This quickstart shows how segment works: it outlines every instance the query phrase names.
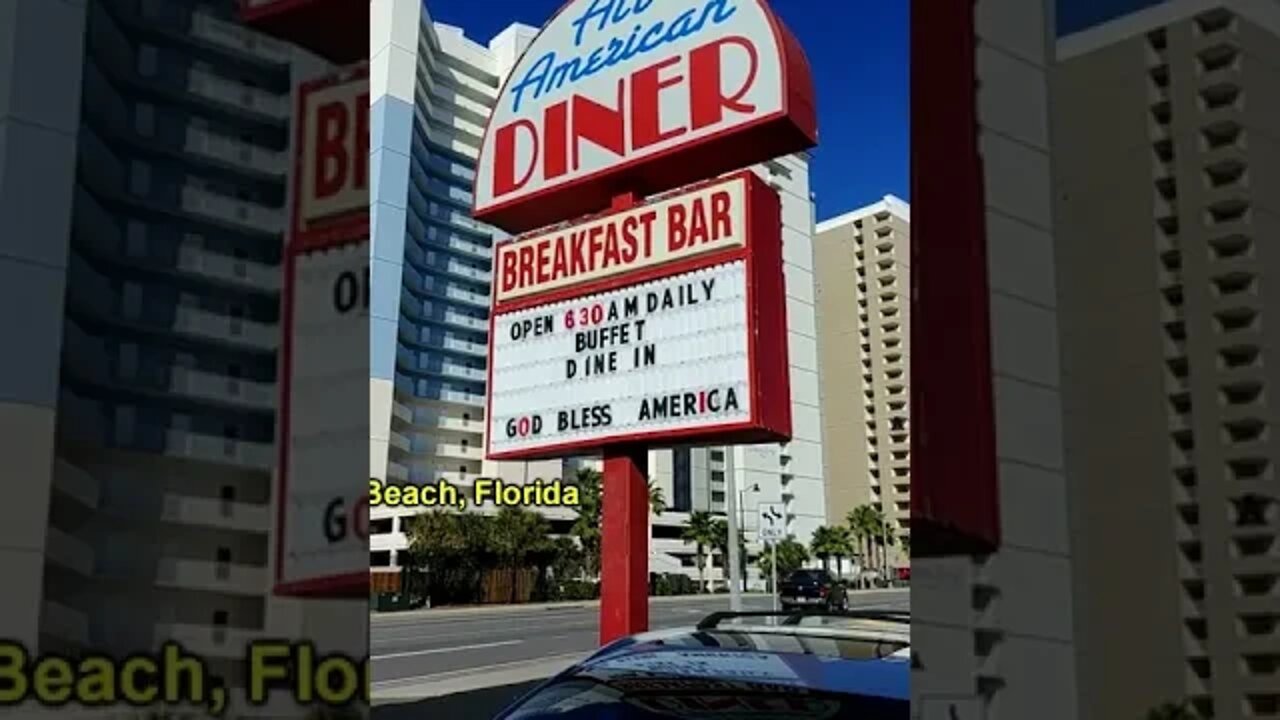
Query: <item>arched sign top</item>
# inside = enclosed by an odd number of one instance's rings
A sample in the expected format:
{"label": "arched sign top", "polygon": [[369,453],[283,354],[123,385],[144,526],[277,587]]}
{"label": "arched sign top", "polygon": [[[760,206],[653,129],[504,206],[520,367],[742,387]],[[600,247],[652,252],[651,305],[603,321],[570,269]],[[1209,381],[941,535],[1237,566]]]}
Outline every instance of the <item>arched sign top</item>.
{"label": "arched sign top", "polygon": [[616,194],[654,194],[817,144],[816,110],[810,69],[799,44],[762,0],[570,0],[553,16],[520,58],[501,90],[485,131],[474,187],[474,216],[514,234],[605,209]]}

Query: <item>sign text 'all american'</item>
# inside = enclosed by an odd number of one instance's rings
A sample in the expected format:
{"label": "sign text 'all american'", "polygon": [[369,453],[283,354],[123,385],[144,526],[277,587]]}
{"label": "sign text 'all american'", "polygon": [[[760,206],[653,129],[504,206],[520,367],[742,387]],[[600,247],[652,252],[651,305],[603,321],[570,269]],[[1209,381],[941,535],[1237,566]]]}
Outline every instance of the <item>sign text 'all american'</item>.
{"label": "sign text 'all american'", "polygon": [[637,208],[499,246],[497,264],[499,272],[496,295],[500,302],[703,254],[710,251],[742,246],[745,241],[745,182],[740,178],[732,179]]}

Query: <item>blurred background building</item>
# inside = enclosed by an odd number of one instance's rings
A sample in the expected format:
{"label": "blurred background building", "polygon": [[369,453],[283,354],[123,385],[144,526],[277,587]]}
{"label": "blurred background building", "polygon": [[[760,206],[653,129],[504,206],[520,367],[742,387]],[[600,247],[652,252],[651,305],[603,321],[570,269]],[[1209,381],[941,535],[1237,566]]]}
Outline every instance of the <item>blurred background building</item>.
{"label": "blurred background building", "polygon": [[[0,44],[8,49],[0,99],[0,221],[5,229],[0,261],[7,310],[0,320],[9,337],[21,338],[22,352],[7,353],[0,379],[0,451],[17,481],[4,484],[0,550],[7,572],[0,635],[24,641],[34,650],[72,654],[92,649],[120,657],[178,640],[239,687],[245,643],[256,639],[299,636],[310,626],[293,602],[272,598],[270,566],[282,242],[285,228],[294,86],[328,70],[329,63],[297,47],[243,27],[230,0],[97,0],[88,3],[21,0],[0,6]],[[290,716],[297,713],[271,705],[251,714]]]}
{"label": "blurred background building", "polygon": [[[1138,716],[1157,702],[1188,700],[1201,718],[1280,717],[1280,487],[1275,404],[1277,335],[1271,330],[1280,302],[1273,279],[1280,264],[1280,201],[1280,3],[1268,2],[1168,2],[1078,28],[1059,39],[1053,77],[1059,285],[1067,454],[1072,493],[1081,705],[1107,717]],[[1115,642],[1114,629],[1124,627],[1124,643]]]}

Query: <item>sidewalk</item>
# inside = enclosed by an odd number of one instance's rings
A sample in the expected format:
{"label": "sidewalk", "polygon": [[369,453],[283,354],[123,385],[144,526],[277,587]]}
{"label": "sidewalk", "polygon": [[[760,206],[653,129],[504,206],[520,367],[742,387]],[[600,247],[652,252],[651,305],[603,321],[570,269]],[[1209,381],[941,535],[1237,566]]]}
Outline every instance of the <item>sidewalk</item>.
{"label": "sidewalk", "polygon": [[[451,606],[403,611],[370,612],[372,622],[396,618],[411,619],[424,616],[443,617],[458,615],[515,613],[534,611],[572,610],[599,607],[600,600],[589,600],[547,602],[541,603],[502,604],[467,606]],[[729,595],[724,593],[669,596],[650,596],[650,605],[681,602],[695,603],[720,601],[727,604]],[[904,588],[872,588],[868,589],[849,589],[850,596],[872,596],[878,594],[900,593]],[[742,598],[770,598],[771,594],[762,592],[742,593]]]}
{"label": "sidewalk", "polygon": [[[544,610],[548,611],[582,609],[599,606],[601,600],[562,601],[537,603],[498,604],[467,606],[447,606],[439,608],[428,608],[406,611],[371,611],[371,619],[408,618],[425,615],[436,617],[452,615],[460,615],[490,613],[512,613],[534,610]],[[669,596],[653,596],[649,598],[651,604],[660,604],[674,602],[711,602],[717,600],[727,603],[729,597],[727,593]],[[771,597],[768,593],[751,592],[745,593],[741,597]]]}

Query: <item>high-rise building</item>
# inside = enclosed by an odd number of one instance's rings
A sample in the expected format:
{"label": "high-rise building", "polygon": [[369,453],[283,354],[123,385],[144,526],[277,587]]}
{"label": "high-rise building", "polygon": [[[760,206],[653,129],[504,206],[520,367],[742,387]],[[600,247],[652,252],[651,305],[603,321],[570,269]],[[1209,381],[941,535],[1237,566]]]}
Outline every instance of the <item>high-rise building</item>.
{"label": "high-rise building", "polygon": [[[371,475],[391,482],[448,480],[467,487],[478,477],[499,477],[512,483],[569,476],[584,461],[494,462],[484,460],[484,396],[492,247],[506,235],[470,218],[475,167],[487,118],[502,82],[538,30],[514,23],[484,45],[465,36],[462,29],[434,22],[420,0],[380,0],[373,4],[371,59],[372,274],[371,345]],[[730,479],[742,493],[744,520],[753,528],[757,501],[787,501],[794,533],[803,541],[824,521],[821,457],[821,429],[813,307],[812,248],[813,205],[809,194],[808,158],[799,154],[770,161],[754,169],[782,195],[795,439],[789,444],[650,453],[650,475],[673,510],[654,520],[654,570],[693,569],[693,549],[678,538],[685,511],[725,512]],[[410,509],[376,508],[372,510],[371,567],[392,569],[407,546],[402,524]],[[543,509],[556,532],[567,532],[573,511],[563,508]]]}
{"label": "high-rise building", "polygon": [[[1053,80],[1059,286],[1068,471],[1074,511],[1081,704],[1099,717],[1138,716],[1159,702],[1189,700],[1202,717],[1241,718],[1280,715],[1280,623],[1280,489],[1275,360],[1280,340],[1274,329],[1280,303],[1274,279],[1280,263],[1280,51],[1280,2],[1167,2],[1060,37]],[[1113,628],[1124,628],[1123,642],[1116,642]]]}
{"label": "high-rise building", "polygon": [[292,634],[274,625],[269,570],[280,287],[293,86],[327,68],[319,59],[235,24],[233,3],[216,0],[102,0],[88,3],[8,2],[0,12],[0,44],[9,49],[0,114],[0,222],[4,226],[0,271],[9,301],[0,328],[22,346],[4,359],[0,445],[15,482],[4,483],[0,546],[8,573],[0,633],[44,652],[98,651],[123,656],[177,640],[239,686],[246,641]]}
{"label": "high-rise building", "polygon": [[[486,123],[502,80],[536,30],[514,24],[485,46],[468,39],[459,28],[433,22],[421,0],[380,0],[371,5],[371,226],[371,476],[395,482],[425,483],[443,479],[464,488],[484,474],[518,481],[562,476],[559,465],[512,463],[487,468],[484,453],[484,411],[492,248],[503,233],[470,218],[475,167]],[[413,509],[373,508],[370,567],[396,567],[407,544],[401,522]]]}
{"label": "high-rise building", "polygon": [[[823,400],[823,433],[830,441],[823,444],[827,524],[844,525],[849,512],[864,504],[880,509],[896,537],[909,538],[910,509],[909,366],[910,245],[909,240],[910,207],[902,200],[888,195],[880,201],[819,223],[814,241],[816,265],[817,319]],[[886,548],[891,566],[903,566],[907,557],[900,543]]]}

